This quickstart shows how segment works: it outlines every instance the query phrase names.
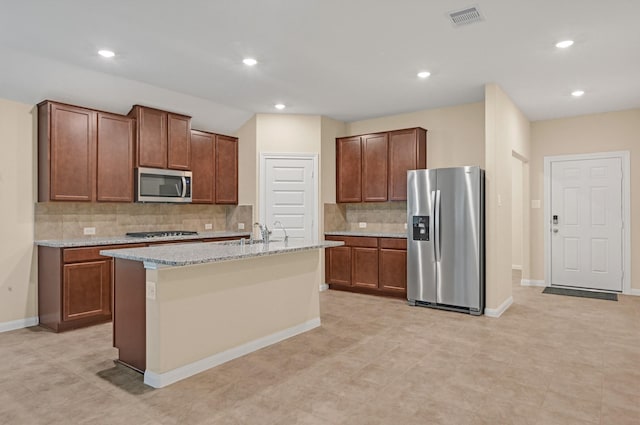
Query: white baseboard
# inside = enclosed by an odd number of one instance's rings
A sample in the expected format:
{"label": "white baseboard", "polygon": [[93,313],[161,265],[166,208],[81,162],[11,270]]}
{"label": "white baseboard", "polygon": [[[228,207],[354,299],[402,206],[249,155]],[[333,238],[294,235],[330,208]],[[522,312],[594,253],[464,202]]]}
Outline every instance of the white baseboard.
{"label": "white baseboard", "polygon": [[510,306],[513,302],[513,297],[511,296],[503,302],[497,309],[493,309],[485,308],[484,313],[486,316],[496,318],[500,317]]}
{"label": "white baseboard", "polygon": [[629,292],[625,295],[640,296],[640,289],[631,288]]}
{"label": "white baseboard", "polygon": [[544,287],[548,286],[544,280],[534,280],[522,279],[521,282],[521,286],[543,287]]}
{"label": "white baseboard", "polygon": [[325,291],[329,289],[329,285],[325,283],[324,283],[322,284],[321,284],[319,289],[321,293],[322,292]]}
{"label": "white baseboard", "polygon": [[0,323],[0,333],[24,328],[38,325],[39,321],[38,317],[37,316],[33,317],[6,322]]}
{"label": "white baseboard", "polygon": [[144,376],[144,383],[155,388],[161,388],[184,379],[229,361],[274,344],[286,339],[313,329],[322,325],[319,317],[303,323],[249,342],[175,369],[164,373],[155,373],[146,369]]}
{"label": "white baseboard", "polygon": [[512,265],[512,269],[515,270],[522,270],[522,266],[520,265]]}

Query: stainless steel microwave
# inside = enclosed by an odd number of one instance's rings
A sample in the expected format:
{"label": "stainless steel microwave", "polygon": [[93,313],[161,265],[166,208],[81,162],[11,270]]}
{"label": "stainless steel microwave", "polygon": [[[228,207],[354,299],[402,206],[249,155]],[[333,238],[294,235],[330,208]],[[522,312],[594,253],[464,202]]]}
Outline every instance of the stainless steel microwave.
{"label": "stainless steel microwave", "polygon": [[135,189],[135,202],[142,202],[184,203],[190,203],[192,200],[191,189],[192,171],[186,171],[149,168],[136,168]]}

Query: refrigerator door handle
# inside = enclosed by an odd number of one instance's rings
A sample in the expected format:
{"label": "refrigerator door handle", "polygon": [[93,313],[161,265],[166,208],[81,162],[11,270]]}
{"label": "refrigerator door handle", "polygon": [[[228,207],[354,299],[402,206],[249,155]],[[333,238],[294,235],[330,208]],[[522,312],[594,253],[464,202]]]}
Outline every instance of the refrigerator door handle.
{"label": "refrigerator door handle", "polygon": [[436,262],[441,261],[441,252],[440,229],[440,190],[435,191],[434,214],[434,220],[435,220],[433,232],[434,232],[434,244],[435,248],[434,250]]}
{"label": "refrigerator door handle", "polygon": [[431,239],[433,242],[433,259],[434,263],[437,262],[436,246],[435,239],[435,234],[436,226],[435,228],[436,206],[435,200],[436,198],[436,191],[431,191],[431,204],[433,208],[431,215],[430,223],[429,223],[431,235]]}

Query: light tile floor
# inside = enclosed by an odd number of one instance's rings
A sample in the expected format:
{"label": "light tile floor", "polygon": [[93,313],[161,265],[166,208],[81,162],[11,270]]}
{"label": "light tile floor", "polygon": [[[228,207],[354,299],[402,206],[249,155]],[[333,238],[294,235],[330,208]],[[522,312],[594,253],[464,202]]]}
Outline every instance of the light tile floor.
{"label": "light tile floor", "polygon": [[407,306],[403,301],[334,291],[321,293],[322,327],[223,365],[160,390],[144,386],[142,376],[112,362],[118,354],[111,346],[110,324],[59,334],[32,328],[0,334],[0,424],[263,424],[494,424],[608,424],[640,424],[640,297],[621,296],[617,302],[541,294],[541,288],[520,287],[516,282],[513,287],[514,304],[501,318],[473,317],[457,313]]}

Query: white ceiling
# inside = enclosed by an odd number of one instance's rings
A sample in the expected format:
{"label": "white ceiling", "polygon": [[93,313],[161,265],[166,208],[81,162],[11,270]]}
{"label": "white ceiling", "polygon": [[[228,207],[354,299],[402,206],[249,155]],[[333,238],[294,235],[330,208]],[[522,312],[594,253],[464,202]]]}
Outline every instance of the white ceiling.
{"label": "white ceiling", "polygon": [[[85,0],[0,0],[0,47],[12,53],[11,79],[0,82],[0,98],[7,90],[14,98],[31,89],[26,77],[35,80],[57,66],[62,75],[64,66],[90,71],[82,73],[86,85],[106,74],[141,83],[138,103],[145,103],[145,89],[157,87],[211,104],[210,113],[220,109],[222,117],[210,118],[227,130],[235,130],[254,113],[273,113],[275,102],[288,104],[285,113],[326,115],[344,122],[483,100],[485,83],[498,82],[530,120],[537,120],[640,107],[640,1],[636,0],[360,0],[197,0],[182,1],[138,0],[92,2]],[[454,29],[446,12],[476,4],[485,17],[485,22]],[[99,48],[110,48],[118,54],[112,61],[95,55]],[[556,41],[573,38],[575,45],[566,51],[555,48]],[[52,95],[34,84],[29,95],[42,98]],[[240,62],[245,56],[255,57],[260,63],[251,69]],[[419,70],[429,70],[433,75],[424,81],[415,77]],[[580,88],[587,92],[581,99],[572,98],[570,91]],[[46,62],[45,69],[38,69],[34,57]],[[75,82],[61,80],[55,82],[62,87]],[[34,59],[33,65],[18,66]],[[81,95],[92,96],[89,88]],[[182,108],[189,109],[186,99]]]}

